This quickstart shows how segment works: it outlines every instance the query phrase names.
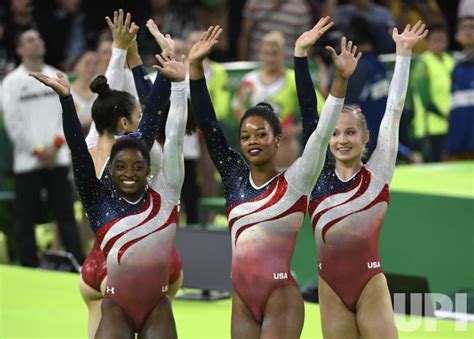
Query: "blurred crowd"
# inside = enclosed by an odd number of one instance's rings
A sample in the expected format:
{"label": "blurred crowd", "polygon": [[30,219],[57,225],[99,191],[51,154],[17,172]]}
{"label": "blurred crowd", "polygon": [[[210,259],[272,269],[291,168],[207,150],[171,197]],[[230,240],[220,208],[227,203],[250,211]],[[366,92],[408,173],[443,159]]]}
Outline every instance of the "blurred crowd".
{"label": "blurred crowd", "polygon": [[[39,103],[42,96],[50,96],[46,91],[29,96],[27,85],[21,86],[21,76],[30,71],[45,71],[44,66],[51,67],[48,71],[60,70],[69,73],[76,106],[85,134],[92,123],[91,109],[95,96],[88,87],[96,74],[105,74],[112,51],[113,40],[104,18],[120,7],[132,14],[132,19],[140,28],[137,39],[139,51],[146,66],[150,67],[156,63],[155,54],[161,50],[144,24],[152,18],[163,34],[170,34],[175,41],[177,53],[185,55],[206,27],[217,24],[224,28],[225,33],[205,66],[207,80],[218,118],[233,144],[238,149],[238,126],[240,118],[248,108],[263,100],[272,104],[282,123],[284,135],[277,164],[282,168],[289,166],[301,153],[301,128],[292,62],[294,42],[301,33],[309,29],[321,16],[330,15],[336,24],[311,55],[313,77],[318,89],[318,104],[322,106],[330,84],[332,69],[323,46],[330,45],[336,48],[342,34],[355,42],[364,55],[350,81],[345,104],[359,107],[366,116],[371,137],[368,146],[368,156],[374,147],[387,99],[395,48],[390,30],[423,20],[431,31],[424,43],[417,46],[417,56],[412,66],[409,92],[400,129],[400,161],[411,163],[464,159],[474,159],[474,0],[447,1],[425,0],[234,0],[139,0],[135,1],[91,0],[0,0],[0,79],[6,77],[1,86],[0,99],[3,119],[1,125],[12,143],[14,181],[17,197],[27,196],[33,181],[26,174],[44,170],[57,169],[50,178],[34,183],[40,187],[64,187],[59,178],[68,179],[67,146],[63,145],[61,124],[51,124],[48,114],[60,114]],[[183,201],[188,223],[199,223],[198,197],[220,196],[218,180],[215,175],[202,175],[215,172],[198,132],[185,138],[186,178],[183,190]],[[58,212],[56,217],[65,229],[70,229],[72,206],[66,213]],[[77,245],[64,230],[63,241],[74,252],[78,252]],[[59,194],[56,208],[59,212],[70,201]],[[19,117],[35,110],[35,118]],[[258,61],[244,64],[232,63],[236,61]],[[0,135],[1,149],[7,147]],[[2,169],[1,179],[10,171]],[[22,155],[25,149],[29,150],[28,156]],[[2,185],[0,191],[10,189]],[[32,203],[25,200],[25,207]],[[66,189],[61,194],[70,194]]]}

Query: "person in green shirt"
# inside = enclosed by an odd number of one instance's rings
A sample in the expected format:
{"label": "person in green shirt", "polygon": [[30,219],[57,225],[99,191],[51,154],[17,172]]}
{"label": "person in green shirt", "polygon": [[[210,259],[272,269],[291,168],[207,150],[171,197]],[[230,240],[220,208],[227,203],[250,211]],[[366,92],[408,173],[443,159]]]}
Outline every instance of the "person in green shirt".
{"label": "person in green shirt", "polygon": [[451,75],[454,65],[454,59],[446,51],[448,44],[447,28],[442,24],[437,24],[430,27],[427,39],[428,50],[420,55],[414,69],[412,80],[415,113],[414,122],[414,130],[416,138],[420,140],[422,153],[425,162],[438,162],[444,159],[445,153],[445,148],[446,136],[448,129],[448,119],[451,102]]}

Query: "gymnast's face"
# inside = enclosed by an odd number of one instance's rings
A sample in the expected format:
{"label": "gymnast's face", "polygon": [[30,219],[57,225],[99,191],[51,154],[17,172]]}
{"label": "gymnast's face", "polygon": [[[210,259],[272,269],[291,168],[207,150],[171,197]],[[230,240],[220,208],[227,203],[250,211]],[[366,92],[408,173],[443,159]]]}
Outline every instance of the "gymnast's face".
{"label": "gymnast's face", "polygon": [[134,148],[126,148],[119,151],[113,159],[109,169],[114,183],[118,190],[121,196],[131,201],[135,201],[139,199],[144,192],[147,183],[146,179],[149,172],[149,165],[140,151]]}
{"label": "gymnast's face", "polygon": [[340,162],[344,164],[352,164],[361,161],[364,148],[369,139],[369,134],[363,128],[359,118],[352,112],[348,111],[343,111],[340,116],[330,141],[330,149],[336,160],[336,162]]}
{"label": "gymnast's face", "polygon": [[240,132],[240,146],[241,152],[248,163],[257,166],[263,165],[274,159],[280,142],[280,136],[275,136],[272,128],[266,120],[258,116],[250,116],[243,121]]}
{"label": "gymnast's face", "polygon": [[132,132],[138,130],[139,124],[142,114],[141,105],[137,102],[131,115],[129,119],[124,116],[119,119],[118,124],[116,130],[119,132]]}

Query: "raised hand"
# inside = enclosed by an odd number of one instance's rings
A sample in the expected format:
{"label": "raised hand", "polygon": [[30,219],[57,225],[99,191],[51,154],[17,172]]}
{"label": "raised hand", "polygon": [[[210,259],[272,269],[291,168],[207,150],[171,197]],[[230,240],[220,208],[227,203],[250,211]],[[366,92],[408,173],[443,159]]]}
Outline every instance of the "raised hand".
{"label": "raised hand", "polygon": [[210,26],[207,31],[203,33],[200,39],[194,44],[189,52],[188,58],[190,63],[197,63],[195,62],[201,63],[211,52],[213,47],[218,43],[218,39],[223,30],[218,26]]}
{"label": "raised hand", "polygon": [[130,69],[143,64],[142,60],[139,54],[138,49],[137,39],[135,38],[131,43],[127,50],[126,58],[128,66],[130,67]]}
{"label": "raised hand", "polygon": [[157,69],[164,77],[173,82],[179,82],[185,80],[186,74],[186,68],[184,64],[184,56],[182,56],[181,61],[177,61],[172,57],[167,55],[161,54],[154,55],[158,61],[158,65],[154,65],[153,68]]}
{"label": "raised hand", "polygon": [[429,31],[425,29],[427,27],[419,20],[412,28],[409,23],[405,28],[403,32],[399,35],[397,28],[393,28],[392,37],[396,44],[396,55],[411,56],[412,49],[418,42],[426,37]]}
{"label": "raised hand", "polygon": [[126,50],[130,45],[135,38],[139,28],[134,22],[131,22],[131,14],[127,13],[124,21],[124,13],[122,9],[119,9],[119,11],[114,11],[113,21],[107,16],[105,19],[110,30],[111,30],[114,42],[114,47]]}
{"label": "raised hand", "polygon": [[347,42],[346,37],[342,37],[341,42],[341,52],[338,56],[336,52],[331,46],[326,46],[326,50],[328,50],[331,55],[333,61],[336,69],[336,74],[345,79],[348,79],[353,73],[362,54],[361,52],[357,52],[357,46],[353,45],[352,41]]}
{"label": "raised hand", "polygon": [[147,28],[161,48],[162,52],[161,54],[167,56],[174,57],[175,49],[175,43],[172,39],[170,35],[170,34],[163,35],[160,31],[155,23],[152,19],[149,19],[146,24]]}
{"label": "raised hand", "polygon": [[60,96],[68,96],[70,93],[70,86],[69,82],[62,72],[57,72],[57,79],[45,75],[38,72],[33,72],[28,74],[33,77],[45,85],[51,88]]}
{"label": "raised hand", "polygon": [[334,25],[334,22],[332,22],[330,17],[327,16],[320,19],[317,23],[311,30],[307,31],[300,35],[300,37],[296,40],[295,45],[294,55],[298,57],[303,57],[307,56],[307,53],[310,47],[315,44],[318,39]]}

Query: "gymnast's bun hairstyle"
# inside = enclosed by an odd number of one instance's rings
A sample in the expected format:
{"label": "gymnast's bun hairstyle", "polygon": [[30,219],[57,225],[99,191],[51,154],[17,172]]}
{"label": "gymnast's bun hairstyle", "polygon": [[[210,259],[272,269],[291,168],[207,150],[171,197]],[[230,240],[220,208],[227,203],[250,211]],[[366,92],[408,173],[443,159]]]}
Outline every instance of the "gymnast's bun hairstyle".
{"label": "gymnast's bun hairstyle", "polygon": [[98,97],[104,97],[111,93],[111,90],[107,82],[107,78],[103,75],[97,75],[93,80],[90,85],[90,90],[93,92],[98,94]]}
{"label": "gymnast's bun hairstyle", "polygon": [[132,95],[127,92],[115,90],[111,89],[107,82],[107,78],[103,75],[99,75],[91,82],[90,87],[91,91],[98,94],[97,98],[94,102],[92,108],[92,117],[95,123],[98,133],[103,134],[105,130],[112,134],[116,134],[117,124],[120,118],[124,117],[131,121],[131,117],[137,103],[136,99]]}
{"label": "gymnast's bun hairstyle", "polygon": [[264,102],[260,102],[255,106],[246,111],[242,117],[240,122],[239,131],[240,131],[244,120],[250,117],[257,116],[267,121],[272,129],[275,136],[282,135],[282,130],[280,122],[271,104]]}

